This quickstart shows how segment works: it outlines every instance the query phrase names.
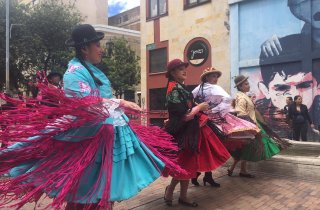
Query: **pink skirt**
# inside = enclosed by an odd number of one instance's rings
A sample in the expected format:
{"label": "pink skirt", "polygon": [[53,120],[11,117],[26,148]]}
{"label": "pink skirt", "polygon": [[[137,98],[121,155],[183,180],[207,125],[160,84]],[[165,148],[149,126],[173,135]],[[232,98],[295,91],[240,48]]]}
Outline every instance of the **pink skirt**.
{"label": "pink skirt", "polygon": [[226,147],[229,151],[233,151],[236,149],[238,149],[254,140],[256,135],[260,132],[260,129],[254,124],[250,122],[237,117],[229,113],[228,113],[220,120],[216,120],[219,118],[218,113],[215,117],[215,115],[210,115],[210,118],[215,124],[224,134],[227,138],[223,141]]}

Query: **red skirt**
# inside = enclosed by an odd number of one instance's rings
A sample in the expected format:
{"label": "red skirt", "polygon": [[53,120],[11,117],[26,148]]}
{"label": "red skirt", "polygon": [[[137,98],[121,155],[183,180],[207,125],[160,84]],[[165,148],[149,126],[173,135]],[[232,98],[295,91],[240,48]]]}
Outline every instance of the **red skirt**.
{"label": "red skirt", "polygon": [[187,174],[174,174],[169,171],[169,175],[176,179],[183,180],[190,179],[196,177],[196,172],[202,172],[211,171],[217,168],[226,162],[230,157],[230,155],[228,151],[217,136],[215,134],[207,125],[202,126],[200,129],[198,151],[193,152],[189,150],[182,150],[178,156],[178,163],[183,169],[187,171]]}

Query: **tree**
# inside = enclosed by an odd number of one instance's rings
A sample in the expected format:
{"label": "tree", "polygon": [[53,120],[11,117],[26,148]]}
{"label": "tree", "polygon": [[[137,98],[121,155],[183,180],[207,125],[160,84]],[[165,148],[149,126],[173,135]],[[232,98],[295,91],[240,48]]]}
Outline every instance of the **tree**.
{"label": "tree", "polygon": [[[19,4],[17,0],[12,0],[10,6],[10,24],[19,24],[13,25],[12,36],[10,40],[10,76],[11,86],[16,88],[26,85],[27,81],[39,70],[64,72],[68,61],[74,54],[65,46],[65,42],[70,36],[72,28],[76,25],[80,23],[82,19],[80,14],[73,5],[65,4],[55,0],[47,0],[33,6],[31,5]],[[0,39],[0,84],[4,84],[4,64],[5,52],[2,50],[5,45],[5,39]],[[5,19],[5,0],[0,0],[0,19]],[[3,20],[0,24],[0,37],[5,37],[5,23]]]}
{"label": "tree", "polygon": [[[22,51],[26,50],[20,47],[24,41],[21,36],[18,40],[15,36],[10,39],[10,60],[9,64],[10,70],[10,76],[11,82],[10,86],[17,88],[17,81],[23,78],[22,73],[18,68],[22,65],[21,60],[24,60],[23,56],[24,54]],[[5,49],[6,43],[6,33],[5,22],[6,18],[5,14],[6,10],[5,0],[0,0],[0,59],[0,89],[4,88],[5,78],[5,63],[6,53]],[[25,21],[29,18],[28,17],[29,6],[25,5],[20,5],[16,0],[12,0],[10,3],[10,24],[21,24],[20,26],[25,25]],[[18,31],[18,27],[13,26],[11,30],[12,34],[16,35]]]}
{"label": "tree", "polygon": [[127,40],[123,38],[113,38],[113,46],[111,56],[107,56],[107,57],[103,59],[103,66],[106,66],[102,70],[106,73],[111,83],[112,87],[115,92],[115,96],[118,98],[122,98],[123,93],[127,90],[133,89],[135,85],[140,84],[140,72],[139,59],[140,59],[130,47]]}
{"label": "tree", "polygon": [[30,35],[34,34],[33,42],[37,44],[37,48],[33,48],[33,55],[34,61],[37,67],[41,67],[42,69],[46,71],[53,68],[61,67],[61,57],[70,55],[65,45],[65,41],[70,37],[72,28],[76,25],[81,22],[81,15],[73,6],[64,4],[56,0],[48,0],[34,6],[31,11],[30,16],[27,22],[28,30],[31,34]]}

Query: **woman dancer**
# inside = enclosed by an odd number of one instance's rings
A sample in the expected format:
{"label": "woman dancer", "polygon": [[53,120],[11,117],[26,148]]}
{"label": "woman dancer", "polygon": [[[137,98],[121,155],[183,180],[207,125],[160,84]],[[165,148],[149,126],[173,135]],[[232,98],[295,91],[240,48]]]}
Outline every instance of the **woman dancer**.
{"label": "woman dancer", "polygon": [[[222,74],[222,72],[217,70],[213,67],[204,70],[200,78],[202,83],[198,86],[192,91],[193,95],[198,102],[208,102],[210,106],[206,112],[212,121],[211,125],[216,127],[215,131],[217,131],[216,133],[223,142],[229,151],[230,152],[248,143],[254,139],[256,134],[260,131],[256,125],[249,122],[241,119],[237,117],[230,113],[234,112],[232,105],[233,100],[229,94],[221,87],[217,85],[218,81]],[[204,180],[212,178],[212,172],[205,172]],[[194,185],[199,185],[196,177],[191,180]],[[216,184],[212,183],[212,186],[216,186]]]}
{"label": "woman dancer", "polygon": [[168,132],[173,135],[180,148],[180,151],[178,155],[178,162],[182,168],[186,170],[189,174],[185,175],[168,173],[173,177],[171,183],[166,189],[164,199],[166,204],[170,206],[172,205],[173,193],[176,186],[179,182],[181,188],[179,202],[182,205],[193,207],[199,206],[196,202],[190,201],[187,195],[189,180],[197,176],[197,171],[210,171],[220,166],[227,161],[230,156],[226,149],[207,124],[206,124],[208,117],[200,112],[207,110],[208,106],[206,102],[196,105],[193,101],[192,93],[189,92],[184,84],[187,76],[186,68],[188,63],[183,62],[179,59],[174,59],[168,63],[166,77],[168,78],[167,93],[167,106],[169,114],[169,119],[167,122],[165,127]]}
{"label": "woman dancer", "polygon": [[[255,106],[251,98],[247,94],[250,90],[250,85],[248,81],[248,77],[242,75],[238,75],[234,80],[236,86],[235,86],[238,90],[235,101],[235,109],[237,113],[237,116],[256,124],[260,128],[261,132],[256,137],[259,141],[255,141],[247,145],[242,148],[235,151],[232,154],[234,161],[232,165],[228,170],[228,175],[231,176],[235,167],[241,159],[241,167],[239,175],[240,177],[254,178],[254,175],[247,172],[247,161],[257,161],[269,159],[280,152],[280,150],[288,146],[288,143],[280,138],[274,133],[266,125],[261,122],[258,122],[256,114]],[[257,115],[260,117],[262,115]]]}
{"label": "woman dancer", "polygon": [[[0,152],[0,173],[10,170],[11,179],[1,180],[0,190],[2,206],[16,200],[15,208],[20,208],[28,202],[37,201],[44,193],[53,199],[51,206],[55,209],[60,209],[67,203],[65,208],[69,210],[88,209],[111,209],[113,201],[120,201],[131,198],[159,177],[165,166],[175,173],[174,167],[177,167],[177,172],[183,172],[180,167],[169,160],[177,149],[167,133],[156,128],[129,125],[128,118],[123,114],[122,109],[141,111],[138,105],[124,100],[112,99],[112,90],[108,78],[94,65],[101,61],[102,51],[100,40],[104,37],[104,33],[96,32],[92,25],[85,24],[76,27],[72,33],[72,38],[65,43],[75,48],[76,57],[71,60],[67,71],[64,76],[64,91],[54,88],[41,88],[42,93],[56,98],[50,101],[59,101],[53,107],[41,106],[37,109],[23,110],[18,116],[13,112],[8,112],[8,117],[0,120],[6,120],[10,123],[15,120],[14,115],[21,119],[17,127],[11,126],[1,135],[1,140],[9,136],[13,137],[18,143]],[[51,119],[46,118],[46,114],[53,112],[61,118]],[[163,153],[156,151],[159,147]],[[22,118],[24,112],[26,117]],[[168,157],[163,156],[168,153]]]}

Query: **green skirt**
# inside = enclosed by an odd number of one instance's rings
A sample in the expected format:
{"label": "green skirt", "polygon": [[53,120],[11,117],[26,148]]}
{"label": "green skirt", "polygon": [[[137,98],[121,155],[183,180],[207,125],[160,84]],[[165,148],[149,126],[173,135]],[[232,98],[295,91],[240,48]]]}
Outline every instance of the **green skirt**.
{"label": "green skirt", "polygon": [[266,132],[258,122],[258,126],[261,130],[260,134],[255,141],[252,142],[240,149],[236,150],[235,151],[231,153],[232,157],[239,160],[244,160],[256,162],[258,161],[270,159],[273,156],[277,154],[281,151],[280,149],[270,135],[269,136]]}

